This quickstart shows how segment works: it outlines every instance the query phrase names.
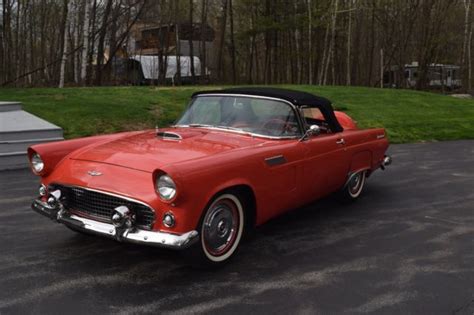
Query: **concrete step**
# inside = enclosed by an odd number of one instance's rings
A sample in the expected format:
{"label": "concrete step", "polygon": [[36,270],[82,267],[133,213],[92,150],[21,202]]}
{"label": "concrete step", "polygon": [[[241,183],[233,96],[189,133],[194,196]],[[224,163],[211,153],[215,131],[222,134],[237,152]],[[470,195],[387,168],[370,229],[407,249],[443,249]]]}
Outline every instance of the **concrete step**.
{"label": "concrete step", "polygon": [[57,137],[55,138],[50,138],[34,139],[20,140],[4,141],[0,141],[0,153],[21,152],[26,152],[26,151],[28,147],[36,144],[63,140],[63,138],[61,137]]}
{"label": "concrete step", "polygon": [[59,138],[63,136],[62,129],[29,113],[19,110],[0,112],[0,142],[22,140],[53,138]]}
{"label": "concrete step", "polygon": [[29,167],[29,163],[26,152],[21,151],[23,152],[18,152],[0,153],[0,170],[17,169]]}
{"label": "concrete step", "polygon": [[22,104],[19,102],[0,102],[0,112],[13,111],[23,110],[22,109]]}
{"label": "concrete step", "polygon": [[63,133],[61,129],[39,129],[37,130],[14,131],[12,132],[0,132],[0,143],[18,141],[27,141],[33,139],[46,139],[51,138],[55,139],[59,138],[63,138]]}
{"label": "concrete step", "polygon": [[62,129],[42,119],[22,110],[21,103],[15,102],[0,102],[0,170],[24,168],[29,166],[29,162],[27,156],[27,148],[32,145],[45,142],[58,141],[63,139],[63,133]]}

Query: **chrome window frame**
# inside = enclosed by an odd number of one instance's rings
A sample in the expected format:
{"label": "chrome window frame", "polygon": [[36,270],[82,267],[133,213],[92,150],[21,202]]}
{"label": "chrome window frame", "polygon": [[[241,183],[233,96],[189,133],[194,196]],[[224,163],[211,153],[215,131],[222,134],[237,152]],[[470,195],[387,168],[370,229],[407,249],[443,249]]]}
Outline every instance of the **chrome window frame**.
{"label": "chrome window frame", "polygon": [[[250,135],[254,137],[258,137],[270,139],[281,139],[285,140],[290,139],[300,139],[305,132],[305,125],[302,119],[300,110],[296,106],[290,102],[284,99],[264,96],[243,94],[216,93],[210,93],[206,94],[200,94],[194,97],[191,102],[187,105],[185,110],[181,116],[175,121],[177,122],[182,118],[186,112],[192,105],[195,99],[201,97],[227,97],[225,96],[234,97],[243,97],[248,98],[270,100],[280,102],[289,105],[293,112],[297,120],[300,135],[290,136],[271,136],[254,133],[245,131],[231,130],[223,128],[215,127],[201,127],[207,129],[224,131],[241,134],[245,134]],[[190,127],[187,125],[178,125],[174,124],[170,127]]]}

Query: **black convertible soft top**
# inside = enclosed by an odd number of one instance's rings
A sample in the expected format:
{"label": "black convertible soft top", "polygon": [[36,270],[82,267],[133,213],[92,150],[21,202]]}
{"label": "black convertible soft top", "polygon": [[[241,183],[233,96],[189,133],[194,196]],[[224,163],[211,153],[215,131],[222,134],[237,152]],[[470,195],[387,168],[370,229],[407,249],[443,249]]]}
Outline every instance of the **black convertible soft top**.
{"label": "black convertible soft top", "polygon": [[314,107],[319,109],[323,115],[330,128],[334,132],[339,132],[343,130],[336,118],[331,103],[328,99],[305,92],[287,89],[264,87],[239,87],[237,88],[231,88],[219,90],[212,90],[195,92],[192,96],[193,97],[204,94],[237,94],[269,97],[282,99],[287,101],[298,107],[303,106]]}

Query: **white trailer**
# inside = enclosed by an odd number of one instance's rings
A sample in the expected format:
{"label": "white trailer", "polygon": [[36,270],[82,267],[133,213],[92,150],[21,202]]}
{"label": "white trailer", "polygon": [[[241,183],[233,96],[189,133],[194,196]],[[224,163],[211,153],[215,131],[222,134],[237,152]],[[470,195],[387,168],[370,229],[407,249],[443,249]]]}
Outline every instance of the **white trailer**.
{"label": "white trailer", "polygon": [[[148,81],[154,80],[158,80],[160,71],[159,66],[159,56],[153,55],[134,55],[130,59],[136,61],[140,64],[144,79]],[[165,78],[169,81],[170,79],[173,83],[176,78],[178,70],[178,57],[173,55],[165,57],[167,65]],[[181,56],[179,57],[181,69],[180,70],[181,78],[185,80],[192,77],[191,70],[191,56]],[[193,58],[194,62],[194,68],[195,76],[200,77],[203,75],[209,75],[208,71],[202,74],[201,67],[201,62],[198,57],[194,56]]]}

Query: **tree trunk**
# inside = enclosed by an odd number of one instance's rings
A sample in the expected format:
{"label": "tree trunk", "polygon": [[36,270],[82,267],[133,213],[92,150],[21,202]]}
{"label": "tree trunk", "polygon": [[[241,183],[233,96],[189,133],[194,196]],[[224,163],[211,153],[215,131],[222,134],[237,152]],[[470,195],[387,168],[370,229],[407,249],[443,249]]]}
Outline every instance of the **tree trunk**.
{"label": "tree trunk", "polygon": [[233,5],[232,0],[229,0],[230,30],[230,37],[231,45],[230,47],[231,51],[232,71],[232,80],[233,84],[236,84],[236,54],[235,49],[234,32],[234,28],[233,9]]}
{"label": "tree trunk", "polygon": [[188,42],[189,40],[189,46],[190,64],[190,68],[192,80],[192,84],[196,83],[195,82],[195,75],[194,54],[194,49],[193,45],[194,35],[193,14],[193,8],[194,4],[193,0],[189,0],[189,22],[191,30],[191,32]]}
{"label": "tree trunk", "polygon": [[104,55],[104,50],[105,40],[108,22],[108,18],[110,14],[112,8],[113,0],[107,0],[107,2],[103,16],[102,24],[101,26],[99,39],[97,53],[96,79],[96,85],[100,86],[101,84],[102,86],[102,67]]}
{"label": "tree trunk", "polygon": [[301,84],[302,80],[302,75],[301,70],[302,68],[301,63],[301,59],[300,38],[301,36],[299,28],[297,22],[298,21],[297,16],[297,2],[294,2],[294,10],[293,12],[294,16],[294,20],[293,22],[295,26],[294,33],[293,31],[294,39],[295,52],[296,66],[296,82],[297,84]]}
{"label": "tree trunk", "polygon": [[372,3],[371,17],[370,36],[370,45],[368,48],[368,54],[369,56],[367,61],[369,64],[366,85],[371,86],[372,82],[372,74],[374,58],[375,40],[375,3]]}
{"label": "tree trunk", "polygon": [[90,35],[89,31],[90,11],[90,0],[84,0],[84,10],[83,33],[83,43],[81,59],[81,65],[80,80],[83,85],[87,84],[86,83],[88,58],[89,44],[89,40]]}
{"label": "tree trunk", "polygon": [[225,39],[226,28],[227,22],[228,0],[222,0],[222,14],[220,30],[221,31],[220,36],[219,42],[219,46],[216,69],[217,71],[217,76],[221,81],[224,79],[223,66],[223,54]]}
{"label": "tree trunk", "polygon": [[471,26],[469,32],[467,49],[468,69],[468,84],[467,86],[468,92],[471,92],[472,88],[472,58],[471,54],[472,38],[473,31],[474,25],[471,24]]}
{"label": "tree trunk", "polygon": [[176,71],[177,69],[176,78],[176,82],[174,82],[178,85],[181,85],[181,57],[180,36],[180,26],[178,16],[179,4],[179,0],[175,0],[174,3],[175,4],[174,11],[175,30],[176,52],[176,62],[177,66]]}
{"label": "tree trunk", "polygon": [[338,4],[338,0],[334,0],[334,10],[332,14],[331,23],[331,37],[329,47],[329,53],[327,57],[328,59],[325,64],[324,74],[323,79],[323,85],[326,85],[327,79],[327,74],[329,66],[330,60],[332,60],[334,65],[334,52],[336,32],[336,24],[337,16]]}
{"label": "tree trunk", "polygon": [[347,40],[347,46],[346,65],[346,85],[349,86],[351,85],[351,48],[352,28],[352,1],[354,0],[348,0],[349,5],[348,8],[349,12],[348,13],[348,19]]}
{"label": "tree trunk", "polygon": [[[466,58],[467,50],[470,49],[469,46],[469,38],[471,31],[470,14],[471,0],[463,0],[464,12],[464,29],[463,44],[462,48],[461,65],[464,69],[463,74],[464,72],[464,82],[468,84],[468,89],[470,89],[469,84],[469,73],[466,73]],[[468,59],[469,63],[470,59]]]}
{"label": "tree trunk", "polygon": [[327,58],[326,55],[327,55],[329,50],[328,43],[329,38],[330,24],[328,23],[326,28],[324,41],[323,48],[323,52],[321,60],[321,66],[319,70],[318,79],[318,85],[322,85],[323,83],[324,74],[324,70],[326,67]]}
{"label": "tree trunk", "polygon": [[384,51],[382,47],[380,50],[380,88],[383,88],[383,82],[384,64]]}
{"label": "tree trunk", "polygon": [[62,57],[61,61],[60,70],[59,88],[63,88],[64,87],[65,79],[65,68],[67,60],[68,40],[68,28],[70,23],[69,22],[69,7],[72,3],[72,1],[68,3],[68,0],[64,0],[63,17],[63,34]]}
{"label": "tree trunk", "polygon": [[201,76],[201,83],[205,83],[205,79],[207,64],[207,58],[206,39],[205,34],[206,36],[206,31],[207,9],[207,0],[202,0],[201,15],[201,28],[200,26],[201,34],[201,43],[200,47],[201,65],[200,78]]}
{"label": "tree trunk", "polygon": [[92,8],[92,13],[91,30],[89,34],[89,49],[87,53],[88,54],[87,59],[87,70],[91,71],[92,73],[90,74],[86,74],[85,80],[85,84],[89,84],[92,83],[93,78],[93,55],[95,46],[96,38],[96,34],[97,16],[96,18],[97,10],[97,0],[94,0]]}
{"label": "tree trunk", "polygon": [[[74,29],[75,29],[74,34],[74,44],[73,46],[75,50],[80,44],[80,19],[79,21],[80,15],[79,17],[80,7],[79,2],[76,2],[75,10]],[[79,84],[80,80],[80,50],[79,50],[73,55],[74,71],[74,80],[76,84]]]}
{"label": "tree trunk", "polygon": [[311,0],[307,0],[308,20],[308,72],[308,82],[311,86],[313,82],[312,80],[313,78],[313,69],[312,54],[313,56],[312,47],[312,15]]}

